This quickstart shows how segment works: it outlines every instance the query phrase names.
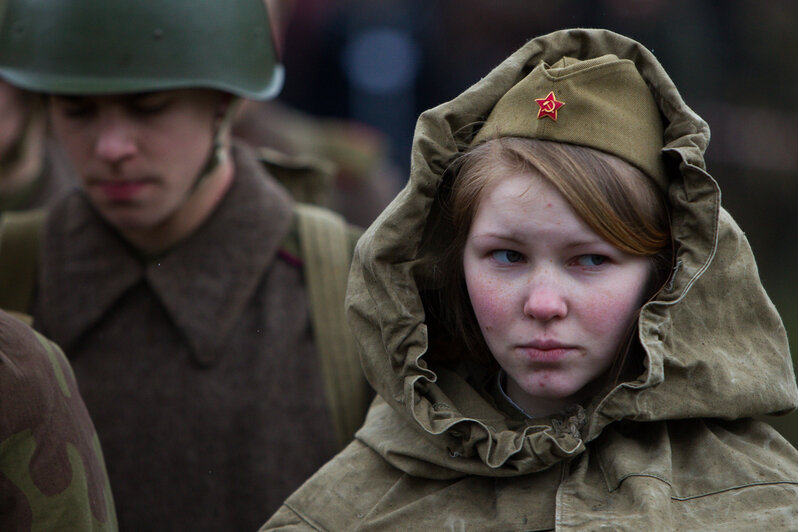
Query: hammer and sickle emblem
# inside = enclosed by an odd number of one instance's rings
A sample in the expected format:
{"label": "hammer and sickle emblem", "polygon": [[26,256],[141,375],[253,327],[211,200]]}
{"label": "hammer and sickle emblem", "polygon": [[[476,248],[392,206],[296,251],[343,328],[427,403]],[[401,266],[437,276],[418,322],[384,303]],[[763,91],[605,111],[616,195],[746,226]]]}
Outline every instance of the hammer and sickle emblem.
{"label": "hammer and sickle emblem", "polygon": [[534,99],[539,106],[537,118],[540,119],[547,117],[555,121],[557,120],[558,109],[565,105],[566,102],[558,101],[552,90],[545,98]]}

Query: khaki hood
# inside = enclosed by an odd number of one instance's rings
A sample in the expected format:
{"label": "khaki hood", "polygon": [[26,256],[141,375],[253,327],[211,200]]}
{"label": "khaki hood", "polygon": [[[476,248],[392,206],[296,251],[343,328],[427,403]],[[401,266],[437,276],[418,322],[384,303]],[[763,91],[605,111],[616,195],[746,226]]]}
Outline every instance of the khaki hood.
{"label": "khaki hood", "polygon": [[[450,478],[466,474],[513,476],[541,470],[579,453],[610,424],[620,420],[651,421],[705,417],[733,419],[789,410],[798,405],[798,395],[784,327],[760,282],[754,258],[744,234],[721,205],[720,187],[706,171],[703,156],[709,140],[709,126],[685,104],[671,80],[653,55],[639,43],[608,31],[578,29],[557,32],[532,40],[460,96],[421,115],[415,132],[410,179],[406,187],[361,238],[355,255],[347,301],[348,317],[361,348],[364,372],[380,396],[357,437],[402,471],[429,478]],[[431,368],[425,358],[428,348],[428,331],[418,286],[419,248],[437,214],[436,192],[449,165],[479,132],[479,127],[502,96],[541,62],[552,64],[565,56],[585,60],[607,54],[633,61],[653,94],[665,125],[662,155],[666,180],[657,184],[665,191],[670,207],[676,260],[673,278],[655,299],[644,306],[639,319],[639,338],[644,350],[644,371],[637,379],[619,384],[586,409],[550,422],[510,420],[475,390],[469,373]]]}

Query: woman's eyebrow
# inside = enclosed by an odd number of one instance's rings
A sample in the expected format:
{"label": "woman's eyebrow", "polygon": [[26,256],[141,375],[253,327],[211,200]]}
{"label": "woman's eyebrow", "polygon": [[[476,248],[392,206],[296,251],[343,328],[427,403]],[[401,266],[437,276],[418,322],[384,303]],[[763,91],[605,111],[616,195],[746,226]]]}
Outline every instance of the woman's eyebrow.
{"label": "woman's eyebrow", "polygon": [[571,241],[568,241],[563,245],[568,248],[576,248],[592,246],[599,245],[612,245],[607,242],[599,237],[595,237],[593,238],[588,238],[575,240]]}
{"label": "woman's eyebrow", "polygon": [[489,239],[507,241],[519,243],[522,243],[524,239],[523,235],[519,235],[515,232],[501,233],[494,231],[486,231],[484,232],[477,232],[473,234],[473,238],[484,239]]}

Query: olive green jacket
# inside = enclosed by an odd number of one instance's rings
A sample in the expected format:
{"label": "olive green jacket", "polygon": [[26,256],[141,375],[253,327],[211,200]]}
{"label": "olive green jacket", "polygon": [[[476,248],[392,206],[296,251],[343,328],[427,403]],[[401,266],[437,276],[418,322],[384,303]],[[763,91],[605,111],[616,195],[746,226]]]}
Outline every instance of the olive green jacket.
{"label": "olive green jacket", "polygon": [[[788,411],[798,405],[798,395],[784,327],[759,280],[753,255],[742,231],[722,207],[718,184],[706,171],[703,155],[709,140],[709,127],[684,103],[669,77],[646,47],[609,31],[576,29],[535,38],[456,99],[424,113],[416,126],[410,183],[360,239],[351,275],[348,296],[349,318],[361,347],[364,370],[379,395],[355,441],[293,494],[263,529],[368,530],[798,530],[798,452],[768,425],[749,419],[755,415]],[[676,259],[672,280],[641,312],[638,325],[644,368],[638,377],[613,387],[570,415],[543,421],[510,418],[476,384],[485,378],[476,371],[428,364],[428,329],[418,287],[422,272],[418,249],[446,238],[430,229],[440,210],[435,196],[447,167],[472,137],[497,100],[541,61],[551,64],[564,56],[586,59],[610,53],[633,61],[650,87],[666,124],[663,154],[668,181],[659,183],[669,200]]]}
{"label": "olive green jacket", "polygon": [[59,348],[10,315],[0,311],[0,531],[41,531],[108,532],[117,530],[115,510],[99,440],[78,390],[70,365]]}

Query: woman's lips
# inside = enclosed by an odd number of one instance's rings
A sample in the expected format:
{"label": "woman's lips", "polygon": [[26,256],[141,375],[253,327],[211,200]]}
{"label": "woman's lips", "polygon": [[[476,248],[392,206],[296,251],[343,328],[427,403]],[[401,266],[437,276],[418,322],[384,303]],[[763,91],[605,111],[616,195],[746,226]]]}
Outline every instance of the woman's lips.
{"label": "woman's lips", "polygon": [[575,347],[551,343],[535,343],[533,344],[519,346],[519,348],[530,360],[534,362],[551,363],[560,361],[568,355]]}

